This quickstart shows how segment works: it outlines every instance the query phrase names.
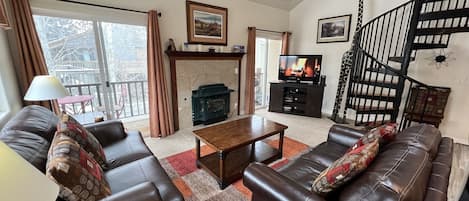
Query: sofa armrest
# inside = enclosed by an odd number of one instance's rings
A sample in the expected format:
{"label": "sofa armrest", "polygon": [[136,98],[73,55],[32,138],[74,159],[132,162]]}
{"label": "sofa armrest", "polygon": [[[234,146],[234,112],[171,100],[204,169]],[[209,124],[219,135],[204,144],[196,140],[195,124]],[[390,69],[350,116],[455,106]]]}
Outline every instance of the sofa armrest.
{"label": "sofa armrest", "polygon": [[128,200],[137,201],[162,201],[162,199],[160,195],[158,190],[152,182],[145,182],[122,191],[102,199],[102,201],[130,201]]}
{"label": "sofa armrest", "polygon": [[85,125],[85,128],[93,134],[97,139],[103,147],[105,147],[115,142],[126,138],[128,136],[127,135],[124,129],[122,122],[118,120],[107,120],[109,121],[105,121],[92,124]]}
{"label": "sofa armrest", "polygon": [[252,191],[253,195],[253,200],[259,201],[260,200],[278,201],[289,200],[297,200],[320,201],[325,201],[323,198],[304,188],[290,179],[284,176],[267,166],[263,164],[259,163],[251,163],[244,172],[243,181],[244,185]]}
{"label": "sofa armrest", "polygon": [[334,125],[330,128],[327,141],[329,142],[333,142],[344,146],[349,147],[353,146],[357,141],[359,139],[368,131],[363,130],[359,130],[345,126],[339,125]]}

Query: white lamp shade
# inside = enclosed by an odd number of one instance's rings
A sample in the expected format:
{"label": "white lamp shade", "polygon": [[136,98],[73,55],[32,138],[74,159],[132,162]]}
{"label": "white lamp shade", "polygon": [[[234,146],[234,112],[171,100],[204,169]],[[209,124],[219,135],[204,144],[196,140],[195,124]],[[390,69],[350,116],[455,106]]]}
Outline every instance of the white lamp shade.
{"label": "white lamp shade", "polygon": [[24,98],[24,100],[29,101],[40,101],[51,100],[61,98],[69,95],[65,88],[56,77],[48,75],[42,75],[40,76],[35,76]]}
{"label": "white lamp shade", "polygon": [[57,198],[59,190],[59,186],[47,177],[18,154],[1,141],[0,142],[0,200],[5,201],[29,201],[33,200],[42,201],[53,201]]}

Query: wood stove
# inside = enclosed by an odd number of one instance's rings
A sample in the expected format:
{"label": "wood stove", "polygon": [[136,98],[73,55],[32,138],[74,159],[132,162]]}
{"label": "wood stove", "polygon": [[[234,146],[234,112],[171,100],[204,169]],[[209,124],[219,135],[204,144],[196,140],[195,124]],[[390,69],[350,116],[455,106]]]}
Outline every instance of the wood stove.
{"label": "wood stove", "polygon": [[212,84],[208,85],[204,85],[200,86],[197,90],[192,90],[192,115],[193,125],[205,124],[205,125],[214,123],[222,121],[227,119],[227,116],[230,111],[230,93],[234,91],[230,89],[223,84]]}

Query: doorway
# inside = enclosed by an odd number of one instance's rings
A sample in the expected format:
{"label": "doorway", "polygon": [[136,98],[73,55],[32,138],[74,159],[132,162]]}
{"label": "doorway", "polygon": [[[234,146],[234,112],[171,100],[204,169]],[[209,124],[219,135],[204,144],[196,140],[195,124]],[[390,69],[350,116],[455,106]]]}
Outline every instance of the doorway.
{"label": "doorway", "polygon": [[74,104],[63,104],[61,108],[70,114],[93,112],[101,112],[106,115],[107,119],[119,119],[133,117],[148,114],[147,64],[146,27],[142,26],[113,23],[94,20],[86,20],[57,17],[34,15],[34,19],[49,73],[59,78],[71,96],[89,97],[91,101]]}
{"label": "doorway", "polygon": [[279,57],[281,54],[282,43],[281,36],[267,35],[263,35],[259,34],[256,38],[255,78],[255,108],[260,109],[268,107],[270,95],[270,83],[278,81],[278,73]]}

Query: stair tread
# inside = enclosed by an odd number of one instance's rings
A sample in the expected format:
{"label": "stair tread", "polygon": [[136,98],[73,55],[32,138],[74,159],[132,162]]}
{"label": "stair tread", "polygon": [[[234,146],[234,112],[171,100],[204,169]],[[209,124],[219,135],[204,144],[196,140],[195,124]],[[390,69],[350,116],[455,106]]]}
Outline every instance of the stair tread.
{"label": "stair tread", "polygon": [[375,91],[374,95],[373,93],[357,92],[352,92],[351,95],[354,96],[361,96],[378,97],[393,98],[397,97],[396,96],[392,94],[386,95],[388,94],[383,95],[379,94],[380,90],[376,91]]}
{"label": "stair tread", "polygon": [[387,95],[373,94],[375,95],[368,93],[370,94],[362,93],[351,93],[350,96],[354,98],[360,98],[365,99],[376,100],[382,102],[394,102],[396,97],[395,96],[395,95]]}
{"label": "stair tread", "polygon": [[381,120],[371,121],[362,122],[358,122],[354,125],[360,126],[364,126],[367,130],[371,130],[372,129],[380,126],[383,125],[394,122],[391,120],[386,120],[385,118],[384,122],[381,118]]}
{"label": "stair tread", "polygon": [[[393,76],[397,75],[397,74],[390,70],[388,70],[384,68],[379,68],[373,67],[371,68],[366,68],[367,71],[380,73],[384,74],[393,75]],[[398,71],[400,70],[396,69],[394,70]]]}
{"label": "stair tread", "polygon": [[394,108],[391,103],[390,105],[386,106],[388,107],[382,106],[365,106],[359,105],[361,106],[353,105],[349,105],[350,108],[357,110],[357,112],[376,112],[381,111],[386,112],[390,112],[394,111]]}
{"label": "stair tread", "polygon": [[449,34],[461,32],[469,32],[469,27],[446,27],[444,28],[418,28],[416,31],[416,36],[428,35],[432,35]]}
{"label": "stair tread", "polygon": [[[389,57],[388,60],[391,61],[401,63],[403,62],[403,57]],[[411,57],[411,59],[410,57],[411,61],[415,61],[415,57]]]}
{"label": "stair tread", "polygon": [[447,48],[447,45],[445,44],[435,44],[419,43],[413,43],[412,45],[412,49],[416,50],[421,49],[434,49]]}
{"label": "stair tread", "polygon": [[438,2],[443,1],[445,0],[425,0],[425,3]]}
{"label": "stair tread", "polygon": [[429,12],[421,13],[419,17],[420,22],[421,21],[434,20],[443,19],[447,19],[463,17],[469,17],[469,8],[463,8],[459,9],[455,9],[440,11]]}
{"label": "stair tread", "polygon": [[355,83],[368,85],[373,86],[388,88],[396,89],[398,86],[398,81],[396,78],[393,82],[386,80],[385,81],[381,80],[376,80],[378,81],[372,80],[371,81],[365,80],[360,80],[354,81]]}

